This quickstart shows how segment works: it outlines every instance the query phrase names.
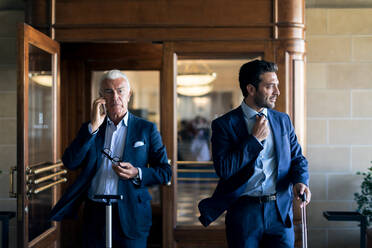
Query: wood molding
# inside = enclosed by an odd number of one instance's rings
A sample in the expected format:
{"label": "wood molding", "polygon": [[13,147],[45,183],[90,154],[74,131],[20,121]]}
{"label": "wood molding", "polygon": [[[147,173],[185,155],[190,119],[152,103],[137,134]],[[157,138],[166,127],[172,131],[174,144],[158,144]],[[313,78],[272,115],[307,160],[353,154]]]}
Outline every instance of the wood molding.
{"label": "wood molding", "polygon": [[116,28],[108,27],[104,28],[98,27],[68,28],[61,28],[55,27],[55,32],[56,40],[63,42],[74,42],[119,41],[154,42],[163,41],[233,41],[238,39],[241,40],[260,40],[271,39],[273,26],[271,25],[267,27],[246,27],[242,28],[216,27],[195,28],[185,27],[156,27],[152,28],[146,27],[124,27]]}
{"label": "wood molding", "polygon": [[167,186],[162,186],[162,236],[162,248],[175,247],[173,234],[175,224],[176,212],[175,202],[177,179],[177,152],[176,107],[176,98],[175,77],[177,68],[176,61],[176,56],[174,52],[174,43],[165,43],[163,53],[163,68],[161,72],[161,76],[160,91],[162,95],[160,105],[161,103],[161,114],[160,112],[161,120],[161,131],[164,143],[167,148],[168,157],[171,161],[172,173],[171,185]]}

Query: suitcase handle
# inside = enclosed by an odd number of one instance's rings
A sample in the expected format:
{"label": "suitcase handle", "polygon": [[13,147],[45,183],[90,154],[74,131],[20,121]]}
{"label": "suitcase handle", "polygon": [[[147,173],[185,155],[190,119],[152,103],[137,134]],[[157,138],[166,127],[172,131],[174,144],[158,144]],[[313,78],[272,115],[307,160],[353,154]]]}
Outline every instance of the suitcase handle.
{"label": "suitcase handle", "polygon": [[305,191],[304,194],[300,194],[299,196],[303,203],[304,202],[305,202],[307,198],[306,195]]}

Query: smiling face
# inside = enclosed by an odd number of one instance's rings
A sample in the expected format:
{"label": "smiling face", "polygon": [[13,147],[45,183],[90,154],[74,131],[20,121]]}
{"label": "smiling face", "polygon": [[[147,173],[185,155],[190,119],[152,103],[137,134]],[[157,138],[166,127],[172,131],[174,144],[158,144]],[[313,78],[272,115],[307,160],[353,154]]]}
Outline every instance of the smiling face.
{"label": "smiling face", "polygon": [[264,108],[270,108],[270,109],[274,108],[277,99],[280,94],[279,87],[278,89],[279,83],[277,76],[275,72],[267,72],[260,75],[261,80],[259,84],[257,89],[251,84],[247,85],[248,96],[251,100],[249,105],[259,112]]}
{"label": "smiling face", "polygon": [[106,107],[108,114],[110,118],[115,124],[119,123],[122,118],[124,117],[127,112],[128,108],[128,103],[130,99],[131,93],[129,87],[129,85],[124,78],[118,78],[116,79],[107,79],[102,83],[102,87],[101,91],[106,101]]}

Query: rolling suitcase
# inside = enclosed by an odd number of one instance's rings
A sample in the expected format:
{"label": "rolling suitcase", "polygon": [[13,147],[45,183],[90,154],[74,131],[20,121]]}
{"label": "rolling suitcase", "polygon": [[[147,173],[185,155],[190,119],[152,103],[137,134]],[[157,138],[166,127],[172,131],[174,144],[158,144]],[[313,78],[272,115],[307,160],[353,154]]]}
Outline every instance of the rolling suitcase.
{"label": "rolling suitcase", "polygon": [[97,199],[103,199],[106,204],[105,211],[106,209],[106,237],[105,235],[106,239],[105,241],[106,243],[106,248],[112,248],[112,200],[121,200],[123,199],[123,195],[95,195],[94,198]]}

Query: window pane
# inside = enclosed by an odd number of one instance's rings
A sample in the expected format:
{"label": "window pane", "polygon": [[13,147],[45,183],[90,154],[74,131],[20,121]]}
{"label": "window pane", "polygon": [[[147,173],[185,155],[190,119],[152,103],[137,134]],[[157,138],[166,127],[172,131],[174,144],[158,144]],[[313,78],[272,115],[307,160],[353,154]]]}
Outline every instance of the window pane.
{"label": "window pane", "polygon": [[[28,145],[28,151],[29,167],[34,167],[38,164],[49,162],[53,162],[54,141],[53,138],[53,107],[53,97],[52,62],[52,55],[34,46],[29,45],[29,92],[28,96],[29,104]],[[29,235],[28,240],[32,240],[53,226],[50,220],[49,215],[53,201],[53,189],[48,189],[37,195],[30,197],[28,208],[29,217],[28,221]],[[38,188],[53,182],[49,180],[42,183],[31,186]],[[40,175],[45,176],[46,174]]]}
{"label": "window pane", "polygon": [[[178,148],[177,146],[178,156],[177,211],[177,225],[201,225],[198,220],[199,212],[197,206],[200,200],[211,196],[216,186],[218,179],[214,169],[212,161],[210,140],[211,136],[211,129],[210,127],[212,120],[239,106],[243,99],[239,85],[238,76],[240,66],[248,60],[180,60],[177,65],[178,69],[177,86],[177,102]],[[216,225],[224,225],[224,218],[223,216],[211,224]]]}
{"label": "window pane", "polygon": [[53,162],[53,89],[52,74],[51,70],[52,66],[52,55],[34,46],[29,45],[29,49],[30,53],[29,58],[29,92],[28,96],[29,102],[29,124],[28,128],[29,164],[31,165],[43,162]]}

